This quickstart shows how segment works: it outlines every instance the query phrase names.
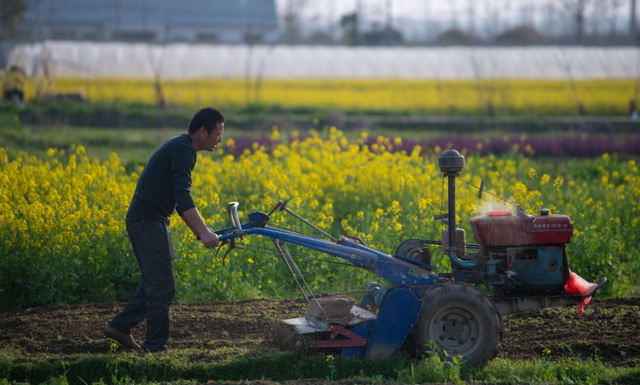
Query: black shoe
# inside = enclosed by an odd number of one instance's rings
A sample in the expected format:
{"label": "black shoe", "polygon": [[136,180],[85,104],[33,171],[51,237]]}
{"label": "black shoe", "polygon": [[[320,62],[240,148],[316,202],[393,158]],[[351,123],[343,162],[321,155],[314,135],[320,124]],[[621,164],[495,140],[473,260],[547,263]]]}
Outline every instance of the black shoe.
{"label": "black shoe", "polygon": [[153,350],[148,349],[144,349],[145,352],[150,353],[154,353],[165,352],[170,351],[170,350],[167,345],[163,345],[158,348]]}

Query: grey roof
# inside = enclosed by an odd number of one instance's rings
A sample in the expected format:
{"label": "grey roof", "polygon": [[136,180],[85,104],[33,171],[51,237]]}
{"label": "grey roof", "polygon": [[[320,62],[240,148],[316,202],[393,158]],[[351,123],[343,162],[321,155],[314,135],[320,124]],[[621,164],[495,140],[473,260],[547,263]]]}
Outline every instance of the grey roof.
{"label": "grey roof", "polygon": [[[245,27],[249,25],[270,28],[277,28],[277,20],[274,0],[42,0],[42,21],[58,23],[99,23],[114,24],[123,27],[130,25],[181,25],[198,27],[207,26],[240,26]],[[36,2],[29,1],[23,19],[28,22],[37,22]]]}

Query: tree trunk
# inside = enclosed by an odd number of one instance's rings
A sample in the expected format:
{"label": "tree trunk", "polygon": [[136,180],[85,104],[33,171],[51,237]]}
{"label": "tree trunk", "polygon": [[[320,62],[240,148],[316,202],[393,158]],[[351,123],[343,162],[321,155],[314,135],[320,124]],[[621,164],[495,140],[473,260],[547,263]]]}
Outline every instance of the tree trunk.
{"label": "tree trunk", "polygon": [[636,0],[629,0],[631,1],[630,6],[630,18],[629,35],[629,39],[630,45],[635,46],[637,43],[636,39],[637,39],[636,13]]}
{"label": "tree trunk", "polygon": [[584,0],[579,0],[578,3],[575,16],[576,20],[576,38],[578,44],[582,44],[584,37],[584,27],[585,17]]}

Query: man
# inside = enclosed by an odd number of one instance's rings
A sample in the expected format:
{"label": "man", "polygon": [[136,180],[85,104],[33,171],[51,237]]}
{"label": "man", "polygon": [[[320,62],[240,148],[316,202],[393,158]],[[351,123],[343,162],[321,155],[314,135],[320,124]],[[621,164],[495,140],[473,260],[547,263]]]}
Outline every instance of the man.
{"label": "man", "polygon": [[24,101],[25,75],[21,68],[12,65],[5,75],[2,84],[3,100],[9,101],[13,101],[21,107],[23,107]]}
{"label": "man", "polygon": [[[203,108],[194,115],[190,123],[187,134],[182,134],[167,141],[153,154],[139,178],[135,192],[126,216],[126,227],[136,258],[141,270],[143,280],[125,308],[117,314],[106,328],[104,334],[129,349],[156,352],[167,350],[166,342],[169,336],[169,311],[175,292],[175,282],[173,272],[174,251],[169,226],[169,218],[175,209],[194,234],[200,238],[206,248],[216,248],[219,243],[217,235],[205,225],[190,194],[192,181],[191,174],[196,162],[196,152],[203,150],[211,151],[221,142],[225,120],[223,116],[218,110],[211,108]],[[147,322],[146,338],[141,348],[131,336],[131,329],[146,318]]]}

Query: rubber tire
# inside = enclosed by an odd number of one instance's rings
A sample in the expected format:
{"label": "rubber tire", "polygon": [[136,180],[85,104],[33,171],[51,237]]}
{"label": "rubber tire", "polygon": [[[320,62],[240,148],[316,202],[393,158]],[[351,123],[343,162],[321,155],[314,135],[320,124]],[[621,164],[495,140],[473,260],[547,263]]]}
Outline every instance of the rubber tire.
{"label": "rubber tire", "polygon": [[[475,366],[483,364],[495,358],[500,349],[503,333],[503,328],[500,315],[488,296],[469,284],[456,283],[450,281],[435,286],[426,291],[422,298],[423,302],[416,326],[412,332],[414,351],[419,354],[423,354],[427,350],[425,346],[429,341],[446,346],[449,358],[461,354],[467,366]],[[450,337],[440,338],[446,334],[450,336],[457,334],[448,333],[451,329],[461,337],[466,335],[467,339],[456,340]],[[450,322],[458,323],[452,328],[448,320],[449,315],[454,319]],[[464,344],[460,344],[459,340],[465,340]],[[463,327],[459,328],[461,319]],[[436,330],[440,335],[434,335]],[[462,352],[457,351],[458,347]]]}

